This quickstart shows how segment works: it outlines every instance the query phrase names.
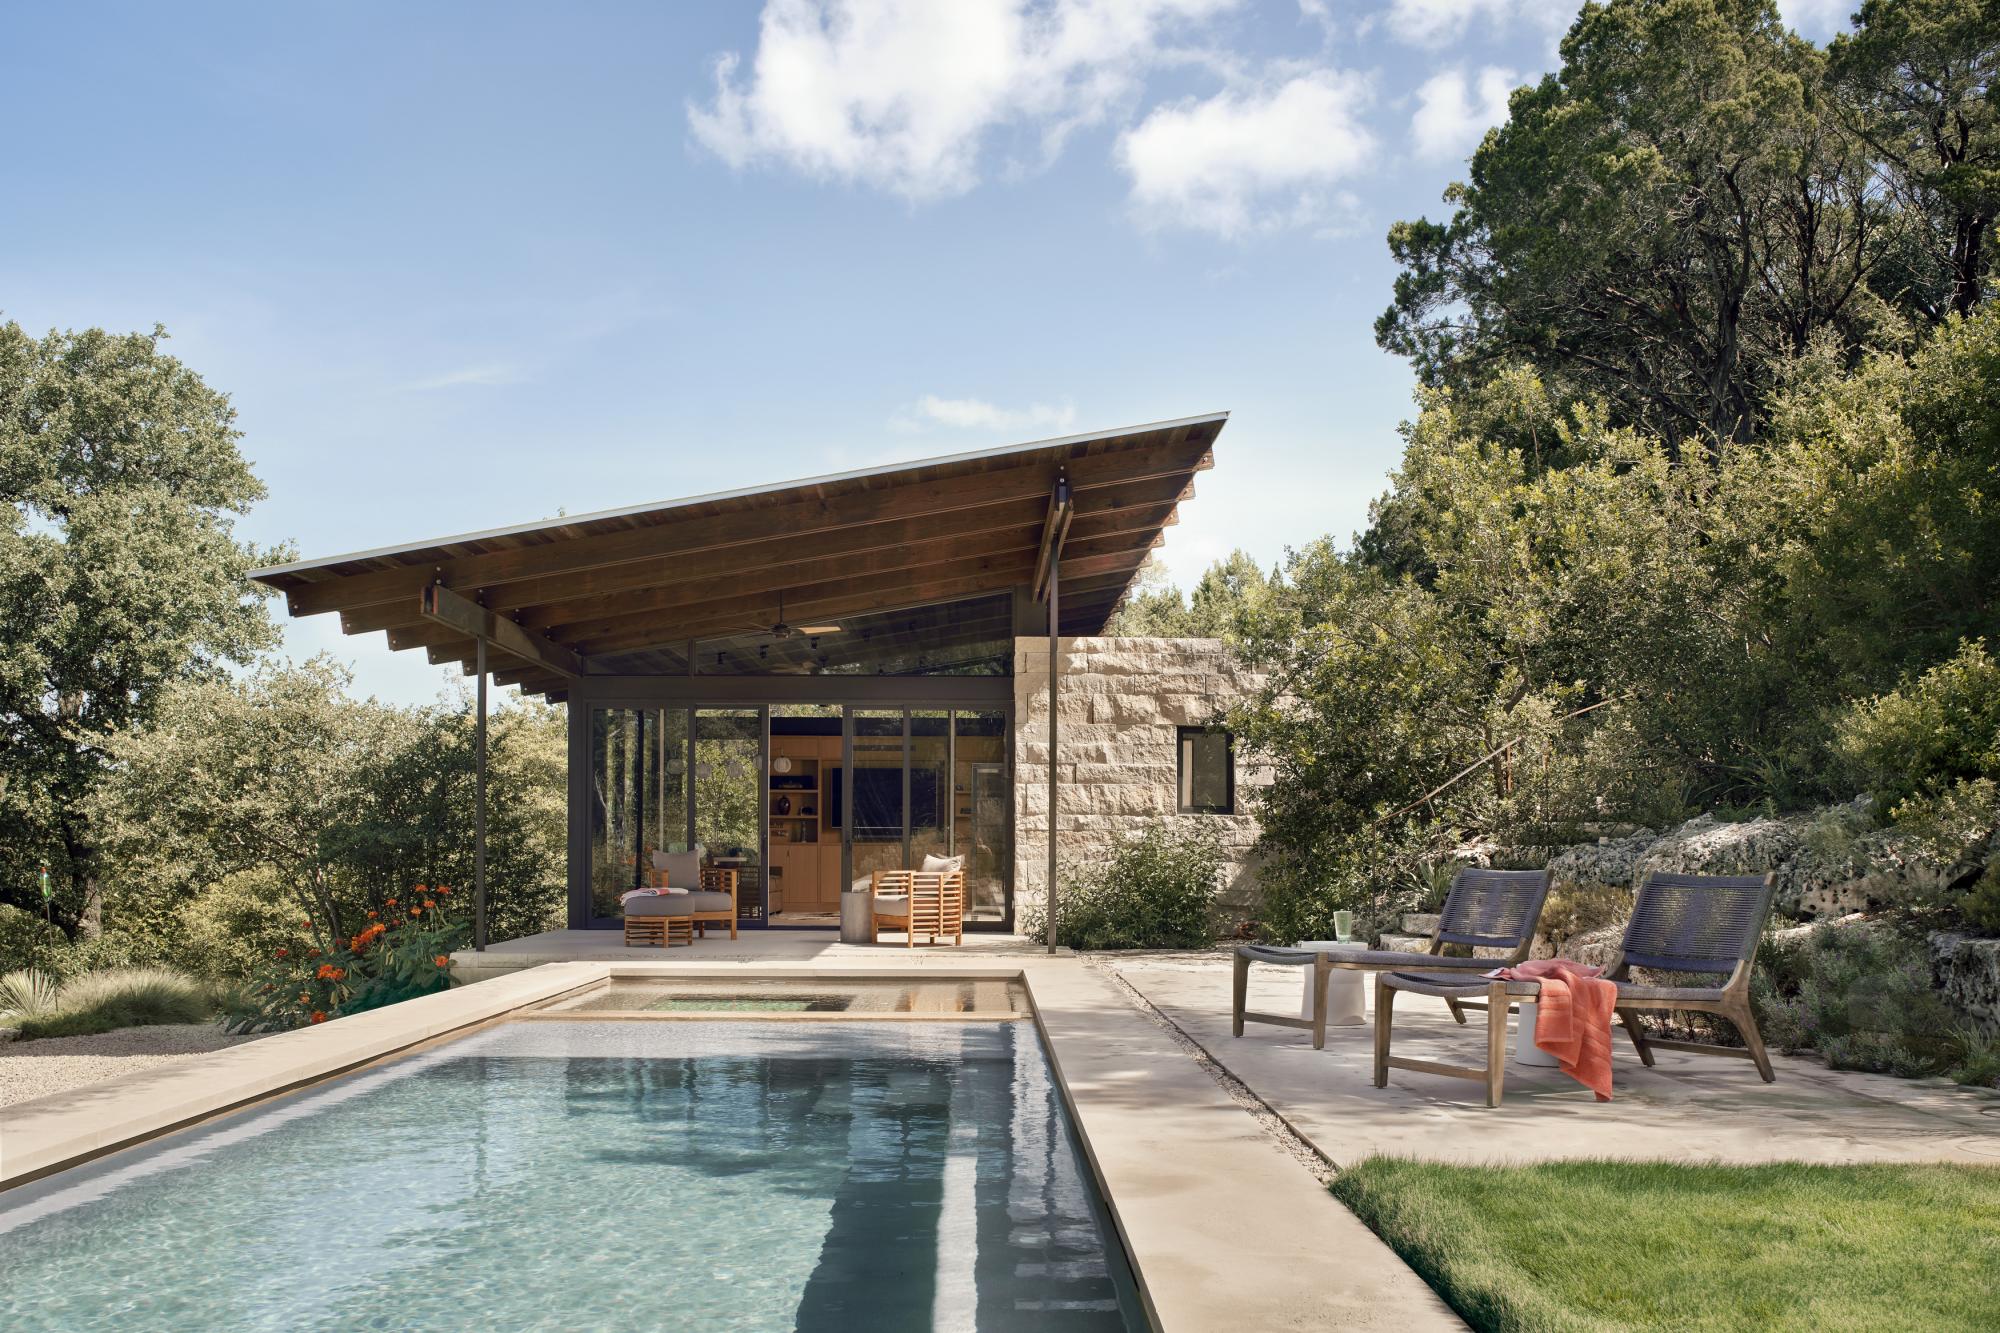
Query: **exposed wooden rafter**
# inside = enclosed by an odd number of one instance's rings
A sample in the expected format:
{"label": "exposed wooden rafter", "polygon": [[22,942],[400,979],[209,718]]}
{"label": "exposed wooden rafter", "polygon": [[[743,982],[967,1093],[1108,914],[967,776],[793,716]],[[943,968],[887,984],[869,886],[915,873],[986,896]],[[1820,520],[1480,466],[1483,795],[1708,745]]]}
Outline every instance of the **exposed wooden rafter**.
{"label": "exposed wooden rafter", "polygon": [[477,643],[483,642],[529,664],[565,677],[581,676],[585,670],[582,658],[565,647],[532,635],[516,624],[442,586],[431,585],[420,593],[420,607],[424,616]]}

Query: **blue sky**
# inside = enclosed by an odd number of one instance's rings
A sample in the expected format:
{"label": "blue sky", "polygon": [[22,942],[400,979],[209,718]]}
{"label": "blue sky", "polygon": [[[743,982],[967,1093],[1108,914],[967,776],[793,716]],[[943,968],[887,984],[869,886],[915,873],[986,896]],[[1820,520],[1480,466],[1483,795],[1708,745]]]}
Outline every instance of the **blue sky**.
{"label": "blue sky", "polygon": [[[0,73],[14,125],[0,168],[0,315],[30,327],[169,328],[173,351],[234,398],[248,454],[271,494],[241,526],[246,537],[315,555],[1222,408],[1234,416],[1163,555],[1183,583],[1235,545],[1268,563],[1321,534],[1353,534],[1396,460],[1412,379],[1371,337],[1394,275],[1382,239],[1391,221],[1430,212],[1512,87],[1548,69],[1574,4],[1544,0],[770,0],[735,4],[18,5],[0,12]],[[354,666],[360,689],[404,702],[433,698],[442,673],[319,618],[289,626],[290,654],[330,650]],[[1843,23],[1848,0],[1789,0],[1787,19],[1816,39]]]}

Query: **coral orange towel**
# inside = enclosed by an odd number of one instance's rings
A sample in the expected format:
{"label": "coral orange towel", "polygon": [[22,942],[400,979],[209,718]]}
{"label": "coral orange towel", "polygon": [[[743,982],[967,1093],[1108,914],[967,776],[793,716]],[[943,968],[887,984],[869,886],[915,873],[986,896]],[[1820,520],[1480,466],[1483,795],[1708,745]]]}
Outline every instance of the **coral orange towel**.
{"label": "coral orange towel", "polygon": [[1617,986],[1601,977],[1602,968],[1561,959],[1530,961],[1492,974],[1503,979],[1540,982],[1534,1044],[1556,1058],[1562,1071],[1591,1089],[1599,1103],[1612,1100],[1611,1026],[1616,1004]]}

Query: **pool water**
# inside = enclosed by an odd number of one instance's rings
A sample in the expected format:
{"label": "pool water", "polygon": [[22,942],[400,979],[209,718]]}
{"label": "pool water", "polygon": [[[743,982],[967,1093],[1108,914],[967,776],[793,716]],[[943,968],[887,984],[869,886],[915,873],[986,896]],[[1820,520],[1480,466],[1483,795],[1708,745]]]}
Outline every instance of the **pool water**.
{"label": "pool water", "polygon": [[1122,1330],[1143,1327],[1125,1268],[1076,1150],[1034,1030],[1025,1024],[542,1021],[499,1027],[0,1194],[0,1285],[9,1330],[595,1329],[804,1330]]}

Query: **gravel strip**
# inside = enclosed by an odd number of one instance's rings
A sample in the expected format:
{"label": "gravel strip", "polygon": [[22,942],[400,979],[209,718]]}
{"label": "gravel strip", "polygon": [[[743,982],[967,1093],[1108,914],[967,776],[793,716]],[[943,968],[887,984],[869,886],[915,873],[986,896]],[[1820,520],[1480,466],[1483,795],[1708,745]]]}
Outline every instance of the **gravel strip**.
{"label": "gravel strip", "polygon": [[255,1037],[226,1034],[215,1024],[139,1026],[96,1035],[11,1041],[0,1046],[0,1107],[97,1083],[139,1070],[234,1046]]}

